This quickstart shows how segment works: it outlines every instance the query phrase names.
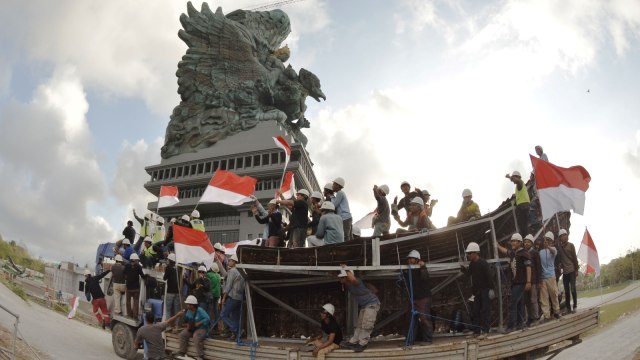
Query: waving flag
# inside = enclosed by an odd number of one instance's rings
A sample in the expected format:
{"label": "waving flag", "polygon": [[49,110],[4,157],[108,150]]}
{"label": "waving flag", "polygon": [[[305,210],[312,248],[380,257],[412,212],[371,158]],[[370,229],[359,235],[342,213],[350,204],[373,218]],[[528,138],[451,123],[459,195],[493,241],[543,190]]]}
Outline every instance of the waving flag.
{"label": "waving flag", "polygon": [[357,222],[353,223],[353,226],[356,226],[362,230],[363,229],[369,229],[373,227],[372,223],[373,219],[373,218],[377,212],[377,208],[375,210],[369,213],[359,220]]}
{"label": "waving flag", "polygon": [[160,191],[158,203],[158,208],[171,206],[176,204],[179,202],[178,195],[178,190],[177,186],[161,186]]}
{"label": "waving flag", "polygon": [[67,317],[69,319],[73,319],[75,316],[77,312],[77,309],[79,305],[79,298],[74,295],[72,299],[72,307]]}
{"label": "waving flag", "polygon": [[295,190],[295,184],[293,180],[294,174],[292,171],[289,171],[285,174],[282,185],[279,190],[279,191],[285,199],[289,199],[294,196]]}
{"label": "waving flag", "polygon": [[285,139],[281,136],[276,136],[278,137],[273,137],[275,144],[280,148],[285,151],[286,155],[285,169],[290,159],[291,153],[291,147]]}
{"label": "waving flag", "polygon": [[217,170],[208,185],[199,202],[218,202],[230,205],[240,205],[253,200],[249,197],[255,193],[256,179],[248,176],[239,176],[230,171],[222,170]]}
{"label": "waving flag", "polygon": [[573,210],[576,213],[584,215],[585,193],[589,187],[589,183],[591,179],[590,175],[584,167],[580,166],[575,166],[568,168],[563,168],[552,164],[530,155],[533,167],[535,171],[536,185],[540,201],[543,218],[545,220],[553,216],[556,212]]}
{"label": "waving flag", "polygon": [[213,261],[214,253],[214,248],[206,233],[186,227],[174,224],[173,228],[174,234],[174,242],[176,258],[176,262],[179,263],[186,264],[194,262],[198,263],[203,262],[209,267]]}
{"label": "waving flag", "polygon": [[595,273],[595,277],[598,277],[600,274],[600,269],[599,258],[598,253],[592,238],[590,234],[586,228],[583,239],[578,252],[578,259],[585,263],[586,263],[586,274]]}

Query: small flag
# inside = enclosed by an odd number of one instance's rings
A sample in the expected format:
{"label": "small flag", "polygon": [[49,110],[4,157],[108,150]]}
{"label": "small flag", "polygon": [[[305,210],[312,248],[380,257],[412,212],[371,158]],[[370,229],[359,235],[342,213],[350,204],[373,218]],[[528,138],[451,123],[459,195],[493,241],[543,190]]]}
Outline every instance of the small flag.
{"label": "small flag", "polygon": [[356,226],[362,230],[363,229],[369,229],[373,227],[372,223],[373,219],[373,218],[377,212],[377,208],[375,210],[369,213],[359,220],[352,225]]}
{"label": "small flag", "polygon": [[596,279],[600,274],[600,269],[599,258],[597,250],[590,234],[586,228],[583,239],[578,252],[578,259],[585,263],[586,263],[586,274],[595,273]]}
{"label": "small flag", "polygon": [[543,220],[549,219],[557,212],[573,210],[576,213],[583,215],[585,203],[585,193],[589,187],[589,183],[591,179],[590,175],[584,167],[580,166],[575,166],[568,168],[563,168],[552,164],[530,155],[531,161],[535,172],[536,184],[540,201],[543,218]]}
{"label": "small flag", "polygon": [[[286,155],[286,160],[285,165],[289,162],[291,154],[291,147],[285,139],[281,136],[276,136],[278,137],[273,137],[275,144],[280,148],[285,151]],[[286,165],[285,166],[286,169]]]}
{"label": "small flag", "polygon": [[255,193],[256,179],[248,176],[239,176],[230,171],[222,170],[217,170],[214,174],[200,200],[200,202],[218,202],[230,205],[240,205],[246,202],[253,201],[250,196]]}
{"label": "small flag", "polygon": [[214,248],[206,233],[201,231],[195,230],[187,227],[174,224],[173,228],[174,234],[174,242],[176,258],[176,263],[186,264],[194,262],[198,263],[203,262],[208,266],[213,262],[214,256]]}
{"label": "small flag", "polygon": [[179,202],[178,195],[178,190],[177,186],[161,186],[160,191],[158,203],[158,208],[166,207],[174,205]]}
{"label": "small flag", "polygon": [[72,299],[72,307],[67,317],[69,319],[71,319],[75,317],[79,303],[79,298],[74,295]]}
{"label": "small flag", "polygon": [[279,191],[285,199],[288,199],[292,198],[295,192],[295,184],[293,180],[294,174],[292,171],[287,171],[284,177],[284,179],[282,185],[279,190]]}

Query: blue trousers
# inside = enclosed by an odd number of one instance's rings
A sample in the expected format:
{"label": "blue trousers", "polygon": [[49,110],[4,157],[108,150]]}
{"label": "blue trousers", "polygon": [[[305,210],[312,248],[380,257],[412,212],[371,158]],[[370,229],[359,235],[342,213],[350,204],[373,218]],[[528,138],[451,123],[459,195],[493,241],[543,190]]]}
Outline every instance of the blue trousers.
{"label": "blue trousers", "polygon": [[509,314],[508,327],[514,328],[518,325],[524,324],[525,320],[524,293],[525,284],[514,284],[511,288],[511,294],[509,310]]}
{"label": "blue trousers", "polygon": [[220,316],[222,320],[227,326],[232,333],[237,333],[239,328],[239,324],[241,305],[241,301],[237,300],[227,297],[222,309]]}
{"label": "blue trousers", "polygon": [[[180,305],[179,302],[180,300],[178,294],[167,293],[165,297],[164,306],[165,304],[165,311],[166,317],[167,319],[174,315],[178,313],[180,309]],[[180,317],[177,321],[178,324],[182,323]]]}

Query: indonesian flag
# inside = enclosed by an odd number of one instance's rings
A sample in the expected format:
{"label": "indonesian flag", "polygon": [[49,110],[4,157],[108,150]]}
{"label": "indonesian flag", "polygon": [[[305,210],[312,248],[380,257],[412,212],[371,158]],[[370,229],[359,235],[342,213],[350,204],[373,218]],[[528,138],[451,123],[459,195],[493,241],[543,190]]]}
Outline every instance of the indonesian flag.
{"label": "indonesian flag", "polygon": [[178,190],[177,186],[161,186],[160,191],[158,203],[158,208],[171,206],[176,204],[179,202],[178,195]]}
{"label": "indonesian flag", "polygon": [[275,144],[280,148],[285,151],[286,155],[285,169],[289,161],[291,153],[291,148],[287,141],[281,136],[276,136],[278,137],[273,137]]}
{"label": "indonesian flag", "polygon": [[289,199],[294,196],[295,190],[295,184],[293,180],[294,173],[291,171],[287,171],[284,177],[282,185],[279,190],[279,191],[285,199]]}
{"label": "indonesian flag", "polygon": [[240,205],[253,200],[249,197],[255,193],[256,179],[248,176],[239,176],[230,171],[222,170],[217,170],[208,185],[199,202],[218,202],[230,205]]}
{"label": "indonesian flag", "polygon": [[595,273],[595,277],[598,277],[600,274],[600,268],[599,259],[598,255],[597,250],[591,236],[586,228],[581,245],[578,252],[578,259],[585,263],[586,263],[586,274]]}
{"label": "indonesian flag", "polygon": [[225,254],[228,256],[235,254],[237,255],[237,250],[239,246],[246,245],[255,245],[259,244],[257,239],[252,239],[254,240],[243,240],[236,242],[223,244],[223,245],[225,249]]}
{"label": "indonesian flag", "polygon": [[372,223],[373,219],[373,218],[377,212],[377,208],[375,210],[369,213],[359,220],[352,225],[356,226],[362,230],[363,229],[369,229],[373,227]]}
{"label": "indonesian flag", "polygon": [[214,256],[214,248],[206,233],[186,227],[174,224],[173,228],[174,236],[174,242],[176,258],[176,262],[179,263],[186,264],[194,262],[198,263],[203,262],[209,268],[213,262]]}
{"label": "indonesian flag", "polygon": [[67,317],[68,319],[72,319],[75,317],[79,303],[79,298],[74,295],[72,299],[72,307]]}
{"label": "indonesian flag", "polygon": [[568,168],[563,168],[552,164],[530,155],[535,174],[537,188],[541,206],[543,220],[550,218],[557,212],[573,210],[576,213],[583,215],[585,202],[585,193],[589,187],[589,183],[591,179],[590,175],[584,167],[580,166],[575,166]]}

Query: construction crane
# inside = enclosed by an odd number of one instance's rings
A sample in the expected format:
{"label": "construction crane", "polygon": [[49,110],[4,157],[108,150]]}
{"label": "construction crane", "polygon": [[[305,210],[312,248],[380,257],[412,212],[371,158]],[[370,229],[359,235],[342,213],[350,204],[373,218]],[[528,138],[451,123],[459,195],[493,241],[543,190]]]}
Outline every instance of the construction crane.
{"label": "construction crane", "polygon": [[273,8],[280,7],[288,5],[299,2],[303,1],[305,0],[280,0],[282,1],[277,1],[266,3],[260,4],[262,5],[257,5],[248,9],[249,10],[255,11],[272,9]]}

